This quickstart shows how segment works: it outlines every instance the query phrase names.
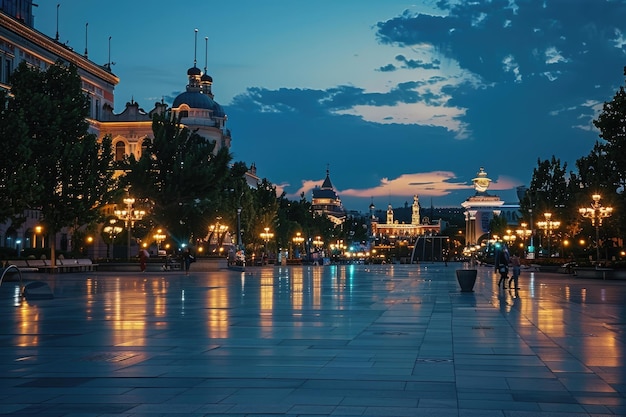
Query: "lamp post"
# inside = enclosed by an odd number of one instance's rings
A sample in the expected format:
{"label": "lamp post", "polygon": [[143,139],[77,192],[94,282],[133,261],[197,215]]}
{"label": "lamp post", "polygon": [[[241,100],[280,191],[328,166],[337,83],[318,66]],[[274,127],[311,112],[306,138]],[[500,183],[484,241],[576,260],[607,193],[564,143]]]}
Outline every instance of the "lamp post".
{"label": "lamp post", "polygon": [[553,229],[560,227],[560,221],[552,221],[552,213],[546,211],[544,214],[545,221],[541,221],[537,222],[537,226],[546,230],[546,233],[548,237],[548,257],[551,257],[551,233]]}
{"label": "lamp post", "polygon": [[238,206],[237,211],[237,234],[236,245],[238,249],[239,249],[242,243],[241,234],[241,216],[242,208]]}
{"label": "lamp post", "polygon": [[209,247],[211,247],[213,241],[215,246],[212,250],[213,253],[218,253],[220,256],[223,250],[222,244],[224,236],[228,229],[228,226],[220,224],[221,216],[217,216],[215,224],[209,226],[209,234],[207,240]]}
{"label": "lamp post", "polygon": [[512,230],[508,229],[506,231],[506,235],[503,236],[503,239],[507,245],[507,246],[512,247],[517,236],[514,234],[512,234]]}
{"label": "lamp post", "polygon": [[157,256],[159,255],[160,249],[160,245],[165,239],[166,237],[167,236],[162,233],[162,229],[158,229],[154,235],[153,236],[154,240],[156,241],[157,247]]}
{"label": "lamp post", "polygon": [[603,219],[611,216],[613,209],[612,207],[607,207],[603,206],[600,202],[601,196],[598,194],[593,194],[592,197],[592,202],[590,207],[583,207],[579,208],[579,212],[583,217],[591,219],[592,226],[596,227],[595,228],[596,238],[596,262],[598,263],[600,259],[599,240],[599,228],[602,224]]}
{"label": "lamp post", "polygon": [[271,232],[269,227],[264,227],[264,232],[260,233],[260,237],[264,240],[265,244],[265,253],[269,258],[269,253],[268,246],[269,240],[273,238],[275,235]]}
{"label": "lamp post", "polygon": [[[38,225],[35,228],[34,244],[34,248],[37,248],[37,243],[39,235],[41,235],[43,230],[42,226]],[[42,239],[42,243],[41,247],[43,248],[44,247],[43,242],[43,236]]]}
{"label": "lamp post", "polygon": [[[301,232],[297,232],[295,237],[292,238],[292,240],[294,244],[294,246],[300,249],[300,245],[304,242],[304,238],[301,236]],[[295,253],[294,254],[295,256]]]}
{"label": "lamp post", "polygon": [[[117,219],[111,218],[109,221],[109,226],[104,227],[103,231],[109,234],[109,238],[111,245],[111,252],[114,258],[114,243],[115,239],[119,233],[123,230],[121,226],[116,226]],[[111,258],[110,257],[109,248],[107,245],[107,259]]]}
{"label": "lamp post", "polygon": [[531,236],[532,232],[531,230],[527,228],[527,223],[523,222],[519,224],[520,228],[516,230],[516,234],[519,235],[521,240],[522,240],[522,245],[520,246],[525,246],[526,244],[526,239],[530,236]]}
{"label": "lamp post", "polygon": [[141,210],[136,210],[132,208],[135,202],[135,198],[128,197],[123,200],[126,206],[126,210],[115,210],[114,212],[117,217],[121,220],[125,221],[127,229],[128,240],[127,241],[127,258],[130,259],[131,257],[131,229],[135,221],[141,220],[145,216],[145,211]]}

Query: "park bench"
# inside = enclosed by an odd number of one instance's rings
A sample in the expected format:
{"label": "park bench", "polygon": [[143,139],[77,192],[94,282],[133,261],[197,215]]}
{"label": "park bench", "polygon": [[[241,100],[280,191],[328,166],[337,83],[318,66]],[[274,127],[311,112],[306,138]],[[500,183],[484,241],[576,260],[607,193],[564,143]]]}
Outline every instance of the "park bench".
{"label": "park bench", "polygon": [[34,267],[29,266],[26,260],[21,259],[19,260],[9,260],[6,265],[7,267],[11,265],[13,265],[21,272],[38,272],[38,269]]}
{"label": "park bench", "polygon": [[32,268],[37,268],[38,272],[51,272],[49,271],[53,269],[53,267],[48,260],[38,259],[30,259],[26,261],[28,266]]}

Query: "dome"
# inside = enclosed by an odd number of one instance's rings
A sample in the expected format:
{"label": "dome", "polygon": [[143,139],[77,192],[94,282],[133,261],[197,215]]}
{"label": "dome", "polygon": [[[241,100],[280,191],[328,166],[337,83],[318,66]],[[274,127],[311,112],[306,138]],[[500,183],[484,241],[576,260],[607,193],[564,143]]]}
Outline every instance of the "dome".
{"label": "dome", "polygon": [[201,81],[204,82],[213,82],[213,80],[211,76],[205,73],[204,73],[201,78]]}
{"label": "dome", "polygon": [[207,109],[213,111],[213,116],[220,117],[225,117],[225,112],[221,106],[207,95],[199,92],[191,92],[187,91],[178,95],[173,102],[172,108],[178,108],[183,104],[187,104],[191,108]]}
{"label": "dome", "polygon": [[187,71],[187,75],[190,76],[200,76],[202,73],[200,69],[195,66],[194,66]]}

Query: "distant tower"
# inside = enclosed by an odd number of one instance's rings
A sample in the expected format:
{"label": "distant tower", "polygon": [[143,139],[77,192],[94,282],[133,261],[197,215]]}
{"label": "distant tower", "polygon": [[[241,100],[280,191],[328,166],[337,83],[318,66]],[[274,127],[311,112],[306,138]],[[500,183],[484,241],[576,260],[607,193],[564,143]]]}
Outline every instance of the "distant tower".
{"label": "distant tower", "polygon": [[393,224],[394,222],[394,214],[393,209],[391,204],[388,205],[387,214],[387,224]]}
{"label": "distant tower", "polygon": [[479,193],[485,193],[487,190],[491,181],[491,179],[487,178],[487,173],[485,172],[483,167],[480,167],[480,169],[478,173],[477,172],[477,177],[472,180],[474,184],[474,187],[478,194]]}
{"label": "distant tower", "polygon": [[336,225],[342,225],[346,218],[346,212],[342,204],[340,198],[335,191],[330,178],[329,171],[327,168],[326,173],[326,177],[321,186],[322,187],[315,187],[312,191],[312,200],[311,209],[314,215],[314,216],[325,215]]}
{"label": "distant tower", "polygon": [[411,224],[415,225],[419,225],[420,223],[420,211],[419,200],[417,195],[414,195],[413,199],[412,212]]}

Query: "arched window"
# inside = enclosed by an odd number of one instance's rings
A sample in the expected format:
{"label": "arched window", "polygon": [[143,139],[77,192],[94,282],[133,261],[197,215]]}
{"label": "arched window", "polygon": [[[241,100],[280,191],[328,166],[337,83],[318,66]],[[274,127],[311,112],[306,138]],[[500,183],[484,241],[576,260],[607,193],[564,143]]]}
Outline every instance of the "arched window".
{"label": "arched window", "polygon": [[115,143],[115,156],[114,160],[117,162],[118,161],[123,161],[125,156],[125,151],[126,147],[124,143],[125,142],[119,141]]}

